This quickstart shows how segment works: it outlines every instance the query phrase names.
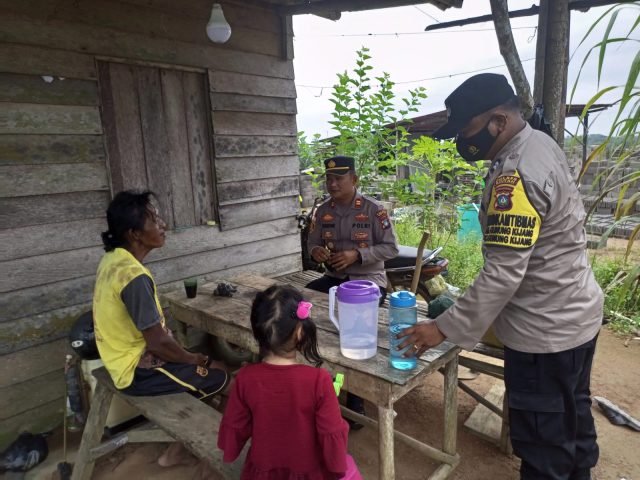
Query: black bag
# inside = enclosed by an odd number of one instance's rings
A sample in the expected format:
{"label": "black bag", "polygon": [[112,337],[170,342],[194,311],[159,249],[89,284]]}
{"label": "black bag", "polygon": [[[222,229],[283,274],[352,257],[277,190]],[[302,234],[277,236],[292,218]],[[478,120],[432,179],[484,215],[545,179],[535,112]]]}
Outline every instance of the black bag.
{"label": "black bag", "polygon": [[92,312],[90,311],[81,315],[76,321],[70,330],[69,337],[70,343],[72,348],[79,357],[86,360],[94,360],[100,358],[96,343]]}
{"label": "black bag", "polygon": [[26,471],[32,468],[46,459],[48,455],[48,446],[44,435],[40,434],[34,434],[27,432],[22,432],[19,436],[2,454],[0,461],[0,471]]}
{"label": "black bag", "polygon": [[541,104],[536,104],[533,109],[532,117],[529,118],[528,122],[533,129],[541,131],[553,138],[551,126],[547,121],[544,116],[544,106]]}

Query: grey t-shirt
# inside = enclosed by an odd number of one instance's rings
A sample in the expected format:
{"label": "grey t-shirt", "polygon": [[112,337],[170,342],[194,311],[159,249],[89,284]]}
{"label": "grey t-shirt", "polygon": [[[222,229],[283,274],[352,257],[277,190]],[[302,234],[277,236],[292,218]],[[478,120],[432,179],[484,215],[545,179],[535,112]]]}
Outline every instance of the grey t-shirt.
{"label": "grey t-shirt", "polygon": [[155,299],[154,285],[152,279],[147,275],[143,274],[135,278],[125,286],[121,293],[121,298],[125,305],[127,310],[138,330],[143,331],[161,322],[162,317],[158,309]]}

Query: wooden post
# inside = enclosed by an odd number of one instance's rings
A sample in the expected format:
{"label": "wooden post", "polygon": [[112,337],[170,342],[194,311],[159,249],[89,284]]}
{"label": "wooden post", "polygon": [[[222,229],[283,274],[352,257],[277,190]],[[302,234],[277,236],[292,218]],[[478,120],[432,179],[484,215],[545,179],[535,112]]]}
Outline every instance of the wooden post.
{"label": "wooden post", "polygon": [[379,476],[380,480],[395,480],[394,459],[394,415],[393,406],[378,406],[379,438]]}
{"label": "wooden post", "polygon": [[555,0],[548,3],[548,11],[546,27],[546,38],[545,61],[542,92],[545,116],[552,126],[553,136],[561,147],[563,146],[566,103],[567,75],[569,52],[569,29],[570,17],[568,0]]}
{"label": "wooden post", "polygon": [[501,432],[500,441],[500,448],[502,452],[508,455],[512,454],[512,446],[510,440],[510,432],[508,414],[508,395],[506,391],[505,391],[503,399],[502,420]]}
{"label": "wooden post", "polygon": [[444,432],[443,451],[448,454],[455,455],[456,451],[457,433],[457,385],[458,355],[446,364],[444,370]]}
{"label": "wooden post", "polygon": [[528,119],[533,114],[533,99],[531,93],[531,89],[523,68],[513,36],[509,16],[507,0],[490,0],[492,14],[500,51],[504,59],[515,87],[518,96],[520,100],[522,111],[525,119]]}
{"label": "wooden post", "polygon": [[424,248],[427,242],[430,237],[430,232],[423,232],[418,248],[412,282],[411,285],[411,292],[417,295],[417,290],[418,284],[420,280],[420,276],[422,265],[422,259]]}
{"label": "wooden post", "polygon": [[534,104],[539,104],[543,103],[543,90],[545,63],[546,38],[548,13],[548,6],[549,0],[540,0],[538,21],[536,50],[534,88],[533,94]]}
{"label": "wooden post", "polygon": [[91,478],[95,462],[95,458],[92,454],[92,449],[98,446],[102,437],[113,394],[107,387],[98,382],[95,391],[79,449],[77,454],[72,476],[72,480],[88,480]]}
{"label": "wooden post", "polygon": [[293,32],[292,15],[280,15],[281,25],[281,58],[284,60],[291,60],[294,58],[293,41]]}

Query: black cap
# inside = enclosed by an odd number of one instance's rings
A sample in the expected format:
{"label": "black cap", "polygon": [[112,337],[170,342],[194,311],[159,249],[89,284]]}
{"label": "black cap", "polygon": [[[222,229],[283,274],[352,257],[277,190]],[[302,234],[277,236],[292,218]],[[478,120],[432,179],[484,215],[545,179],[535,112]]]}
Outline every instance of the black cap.
{"label": "black cap", "polygon": [[329,158],[324,161],[325,169],[325,174],[329,174],[342,175],[346,174],[350,172],[355,173],[355,163],[354,158],[345,156],[335,156],[330,158]]}
{"label": "black cap", "polygon": [[515,95],[505,76],[491,73],[484,73],[470,77],[457,88],[446,98],[445,103],[447,109],[448,121],[431,135],[436,139],[445,139],[452,138],[470,122],[472,118],[514,99]]}

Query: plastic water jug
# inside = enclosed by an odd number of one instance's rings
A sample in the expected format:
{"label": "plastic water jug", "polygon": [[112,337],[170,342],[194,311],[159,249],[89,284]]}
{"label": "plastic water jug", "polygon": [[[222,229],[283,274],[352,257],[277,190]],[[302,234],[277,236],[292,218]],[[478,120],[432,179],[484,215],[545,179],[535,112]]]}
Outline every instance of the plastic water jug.
{"label": "plastic water jug", "polygon": [[416,297],[412,292],[406,291],[398,291],[391,294],[389,300],[389,325],[390,347],[390,362],[392,367],[402,370],[410,370],[416,367],[417,361],[416,356],[407,357],[403,357],[404,354],[412,349],[412,344],[399,351],[395,348],[400,344],[406,339],[399,340],[395,336],[403,330],[417,324],[417,312]]}
{"label": "plastic water jug", "polygon": [[[348,358],[355,359],[366,359],[375,356],[377,348],[378,305],[380,294],[379,288],[375,283],[365,280],[346,281],[337,287],[332,287],[329,291],[329,314],[331,320],[339,331],[341,354]],[[336,297],[338,306],[338,317],[335,316]]]}

